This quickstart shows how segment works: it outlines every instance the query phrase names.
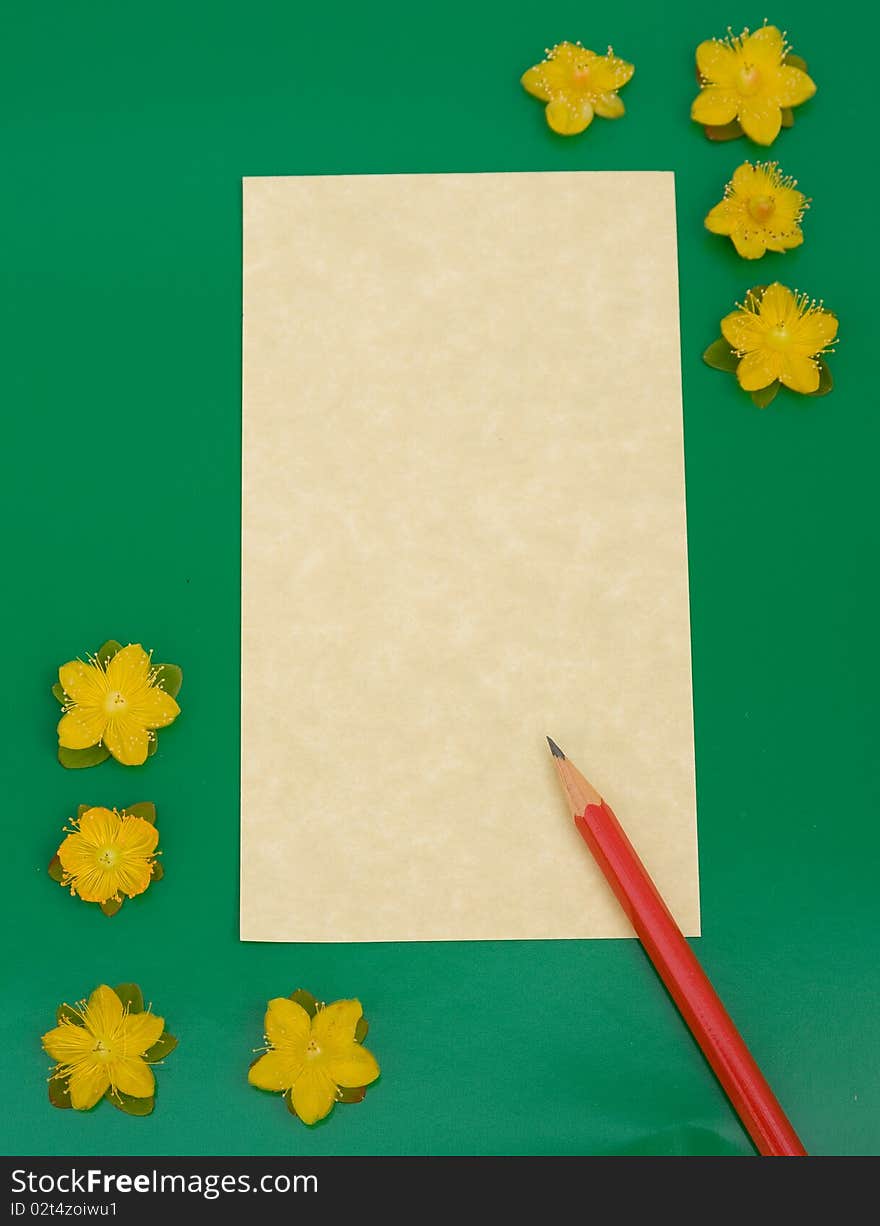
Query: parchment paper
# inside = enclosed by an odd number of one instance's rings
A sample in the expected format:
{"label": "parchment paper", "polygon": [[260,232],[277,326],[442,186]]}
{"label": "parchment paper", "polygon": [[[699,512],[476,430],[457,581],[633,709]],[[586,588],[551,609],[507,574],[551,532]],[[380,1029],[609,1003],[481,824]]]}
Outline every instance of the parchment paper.
{"label": "parchment paper", "polygon": [[610,802],[686,932],[699,933],[699,917],[673,175],[567,172],[245,179],[244,186],[244,304],[241,936],[251,941],[321,941],[613,937],[633,933],[568,817],[544,737],[551,735]]}

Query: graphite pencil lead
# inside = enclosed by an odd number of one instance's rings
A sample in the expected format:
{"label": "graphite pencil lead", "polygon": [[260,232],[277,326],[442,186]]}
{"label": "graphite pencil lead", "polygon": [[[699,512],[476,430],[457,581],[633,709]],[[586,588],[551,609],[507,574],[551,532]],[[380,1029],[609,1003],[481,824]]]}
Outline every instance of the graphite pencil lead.
{"label": "graphite pencil lead", "polygon": [[555,742],[548,736],[547,739],[550,749],[554,757],[565,760],[565,754]]}

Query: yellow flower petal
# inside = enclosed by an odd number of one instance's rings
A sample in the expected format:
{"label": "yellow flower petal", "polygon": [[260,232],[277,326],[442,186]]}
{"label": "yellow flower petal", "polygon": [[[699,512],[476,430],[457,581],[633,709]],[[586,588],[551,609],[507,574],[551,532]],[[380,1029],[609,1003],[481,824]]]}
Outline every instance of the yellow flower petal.
{"label": "yellow flower petal", "polygon": [[781,354],[772,350],[761,350],[748,353],[741,359],[736,372],[738,381],[743,389],[749,391],[759,390],[770,385],[780,377],[782,366]]}
{"label": "yellow flower petal", "polygon": [[768,25],[760,28],[744,39],[739,57],[748,63],[753,64],[765,70],[773,69],[780,64],[784,50],[784,38],[778,27]]}
{"label": "yellow flower petal", "polygon": [[760,309],[760,318],[768,328],[773,328],[791,323],[799,315],[797,302],[793,294],[787,287],[776,282],[768,286],[761,300]]}
{"label": "yellow flower petal", "polygon": [[329,1074],[337,1085],[345,1087],[359,1087],[371,1084],[380,1074],[379,1065],[371,1052],[357,1044],[352,1044],[348,1051],[335,1055],[328,1055],[326,1067]]}
{"label": "yellow flower petal", "polygon": [[354,1043],[355,1028],[363,1012],[361,1004],[357,999],[335,1001],[320,1010],[312,1021],[311,1031],[313,1036],[322,1048],[332,1045],[346,1045]]}
{"label": "yellow flower petal", "polygon": [[146,891],[153,878],[152,863],[139,860],[131,861],[121,860],[116,867],[114,896],[117,892],[132,898]]}
{"label": "yellow flower petal", "polygon": [[117,994],[106,985],[101,985],[92,992],[89,998],[85,1015],[86,1026],[95,1037],[106,1040],[115,1036],[123,1021],[123,1006]]}
{"label": "yellow flower petal", "polygon": [[831,312],[815,308],[801,316],[791,327],[793,350],[806,356],[817,354],[828,347],[836,337],[838,329],[838,320]]}
{"label": "yellow flower petal", "polygon": [[110,1079],[106,1062],[90,1061],[78,1065],[72,1072],[69,1082],[69,1089],[72,1106],[79,1110],[88,1110],[98,1102],[110,1087]]}
{"label": "yellow flower petal", "polygon": [[562,135],[575,135],[585,130],[591,123],[595,112],[590,102],[585,98],[572,98],[552,100],[546,108],[545,114],[548,125],[556,132]]}
{"label": "yellow flower petal", "polygon": [[119,820],[115,838],[115,845],[129,856],[136,857],[149,857],[154,852],[157,845],[159,836],[157,828],[149,822],[139,817],[129,816]]}
{"label": "yellow flower petal", "polygon": [[134,720],[125,716],[114,716],[106,728],[103,738],[105,746],[116,759],[124,765],[141,765],[146,759],[148,751],[149,741],[146,729]]}
{"label": "yellow flower petal", "polygon": [[153,1072],[143,1060],[137,1057],[129,1057],[112,1061],[111,1067],[111,1080],[117,1090],[125,1094],[138,1098],[151,1098],[155,1091],[155,1080]]}
{"label": "yellow flower petal", "polygon": [[107,723],[107,716],[101,709],[75,707],[62,717],[57,726],[59,743],[62,747],[70,749],[84,749],[96,745],[102,739]]}
{"label": "yellow flower petal", "polygon": [[534,66],[526,71],[521,78],[521,83],[528,93],[544,101],[549,101],[552,95],[552,89],[549,83],[544,64]]}
{"label": "yellow flower petal", "polygon": [[117,894],[116,874],[110,872],[107,865],[99,859],[100,854],[99,850],[85,843],[75,834],[65,839],[58,850],[58,854],[64,874],[63,884],[70,885],[84,901],[103,903]]}
{"label": "yellow flower petal", "polygon": [[272,1046],[280,1050],[286,1050],[304,1058],[305,1046],[310,1038],[311,1020],[305,1010],[297,1002],[284,998],[275,998],[269,1001],[264,1021],[265,1033]]}
{"label": "yellow flower petal", "polygon": [[634,74],[634,65],[623,60],[609,53],[603,56],[596,56],[591,62],[589,68],[589,86],[591,94],[612,94],[627,84]]}
{"label": "yellow flower petal", "polygon": [[596,53],[588,48],[582,47],[569,41],[564,40],[552,47],[548,61],[562,67],[570,68],[578,62],[594,58]]}
{"label": "yellow flower petal", "polygon": [[592,104],[596,114],[603,118],[610,119],[615,119],[623,116],[625,109],[624,103],[616,93],[604,93],[595,97]]}
{"label": "yellow flower petal", "polygon": [[744,259],[757,259],[762,257],[767,249],[766,232],[762,229],[740,225],[732,229],[731,237],[738,254]]}
{"label": "yellow flower petal", "polygon": [[593,57],[593,53],[568,43],[563,43],[555,47],[546,59],[528,70],[521,78],[521,82],[528,92],[542,100],[549,101],[555,96],[573,87],[574,81],[573,75],[575,62],[578,58],[582,60]]}
{"label": "yellow flower petal", "polygon": [[93,865],[79,871],[74,878],[71,885],[77,895],[86,902],[102,903],[116,897],[118,892],[118,882],[116,876]]}
{"label": "yellow flower petal", "polygon": [[59,668],[59,681],[66,694],[75,702],[90,706],[96,706],[102,704],[107,688],[105,675],[101,670],[78,659],[67,663]]}
{"label": "yellow flower petal", "polygon": [[792,224],[784,229],[778,228],[766,232],[766,241],[767,249],[776,252],[781,252],[798,247],[803,243],[803,235],[797,224]]}
{"label": "yellow flower petal", "polygon": [[736,168],[731,179],[731,186],[735,195],[740,196],[749,196],[755,194],[760,194],[764,186],[760,170],[750,163],[746,162]]}
{"label": "yellow flower petal", "polygon": [[76,875],[94,868],[96,860],[96,849],[86,842],[77,833],[71,833],[63,840],[57,852],[63,870],[69,874]]}
{"label": "yellow flower petal", "polygon": [[86,845],[96,848],[105,847],[116,839],[121,824],[118,815],[111,810],[103,807],[93,807],[85,812],[77,823],[78,834]]}
{"label": "yellow flower petal", "polygon": [[292,1093],[293,1104],[298,1115],[306,1124],[312,1124],[325,1117],[333,1107],[336,1097],[336,1086],[326,1071],[318,1066],[311,1065],[304,1069],[293,1084]]}
{"label": "yellow flower petal", "polygon": [[721,333],[733,349],[744,353],[759,347],[763,343],[764,329],[759,319],[751,312],[736,310],[725,317],[721,322]]}
{"label": "yellow flower petal", "polygon": [[705,225],[708,230],[713,233],[726,236],[730,235],[738,219],[738,210],[727,200],[723,200],[711,209],[705,219]]}
{"label": "yellow flower petal", "polygon": [[72,1064],[81,1060],[88,1056],[94,1048],[95,1042],[94,1036],[84,1027],[69,1023],[64,1023],[44,1034],[41,1040],[44,1050],[56,1061],[61,1064]]}
{"label": "yellow flower petal", "polygon": [[691,109],[691,116],[696,122],[711,126],[723,126],[737,117],[740,99],[736,92],[729,87],[710,85],[702,90],[693,103]]}
{"label": "yellow flower petal", "polygon": [[703,78],[710,82],[720,85],[731,85],[738,71],[738,63],[736,54],[730,45],[715,39],[702,42],[697,48],[696,53],[697,68]]}
{"label": "yellow flower petal", "polygon": [[158,1041],[164,1031],[165,1019],[148,1011],[137,1013],[127,1013],[122,1024],[120,1042],[123,1056],[130,1057],[141,1056]]}
{"label": "yellow flower petal", "polygon": [[112,659],[107,668],[108,689],[118,691],[124,695],[128,694],[146,684],[150,670],[150,658],[139,644],[130,644],[118,652]]}
{"label": "yellow flower petal", "polygon": [[813,96],[816,92],[816,86],[812,79],[804,72],[798,68],[783,66],[779,71],[775,96],[781,106],[790,107],[799,105]]}
{"label": "yellow flower petal", "polygon": [[800,221],[806,202],[805,196],[799,191],[789,187],[782,186],[773,188],[771,192],[775,205],[772,217],[768,223],[774,229]]}
{"label": "yellow flower petal", "polygon": [[180,712],[180,708],[174,698],[157,686],[150,686],[137,693],[133,698],[129,709],[131,717],[148,728],[152,729],[164,727],[172,723]]}
{"label": "yellow flower petal", "polygon": [[742,99],[739,106],[739,120],[745,134],[755,142],[766,146],[772,144],[781,129],[781,110],[779,104],[773,99],[756,97]]}
{"label": "yellow flower petal", "polygon": [[292,1087],[302,1071],[303,1061],[284,1051],[273,1050],[260,1057],[248,1071],[248,1082],[261,1089],[278,1092],[286,1090]]}
{"label": "yellow flower petal", "polygon": [[779,377],[781,382],[795,392],[809,394],[817,390],[820,380],[818,367],[815,361],[807,357],[791,353],[787,353],[784,357]]}

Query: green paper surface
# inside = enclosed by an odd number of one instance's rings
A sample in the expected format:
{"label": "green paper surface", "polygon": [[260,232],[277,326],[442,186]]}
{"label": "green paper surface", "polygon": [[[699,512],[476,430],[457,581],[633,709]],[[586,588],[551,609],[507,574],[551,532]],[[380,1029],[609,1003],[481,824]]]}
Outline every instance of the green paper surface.
{"label": "green paper surface", "polygon": [[[667,10],[641,0],[607,11],[564,4],[336,5],[158,1],[149,9],[48,3],[8,13],[1,83],[5,189],[0,204],[5,241],[4,360],[5,700],[2,705],[4,862],[0,920],[14,937],[4,957],[2,991],[7,1026],[0,1095],[15,1107],[0,1124],[0,1149],[13,1154],[750,1154],[753,1148],[635,941],[275,947],[238,943],[239,505],[241,194],[242,175],[581,169],[675,169],[677,177],[703,932],[695,947],[808,1148],[815,1153],[876,1153],[880,1147],[877,756],[877,459],[880,431],[873,358],[877,291],[871,280],[878,178],[868,136],[870,76],[855,61],[878,34],[876,13],[835,21],[817,0],[783,4],[768,13],[808,61],[819,90],[769,152],[745,142],[711,143],[690,119],[696,42],[765,15],[754,8],[715,10],[690,0]],[[66,771],[56,761],[57,703],[49,691],[60,664],[94,647],[110,632],[183,667],[182,714],[145,767]],[[103,1104],[88,1115],[51,1108],[39,1035],[53,1026],[56,1007],[106,983],[140,982],[180,1045],[158,1074],[156,1111],[139,1120]],[[304,983],[321,998],[360,997],[383,1075],[364,1101],[309,1131],[246,1081],[267,1001]],[[832,395],[814,399],[782,394],[764,411],[701,359],[723,316],[753,283],[777,279],[822,298],[842,319]],[[80,803],[123,806],[134,795],[149,796],[159,810],[167,879],[107,920],[98,908],[75,904],[45,873],[64,824]],[[637,65],[622,121],[597,120],[581,138],[555,138],[517,78],[563,37],[614,50]],[[737,163],[775,158],[813,200],[799,250],[747,264],[701,224]],[[572,253],[571,282],[600,234]]]}

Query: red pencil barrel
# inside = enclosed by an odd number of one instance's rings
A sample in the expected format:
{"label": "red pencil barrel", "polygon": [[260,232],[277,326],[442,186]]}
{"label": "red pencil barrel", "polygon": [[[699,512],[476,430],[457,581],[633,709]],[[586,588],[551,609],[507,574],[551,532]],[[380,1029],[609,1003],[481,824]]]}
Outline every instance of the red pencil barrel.
{"label": "red pencil barrel", "polygon": [[760,1153],[767,1156],[804,1156],[806,1151],[683,935],[611,809],[603,801],[602,805],[588,805],[583,816],[575,816],[576,824],[635,929],[659,975],[687,1023]]}

